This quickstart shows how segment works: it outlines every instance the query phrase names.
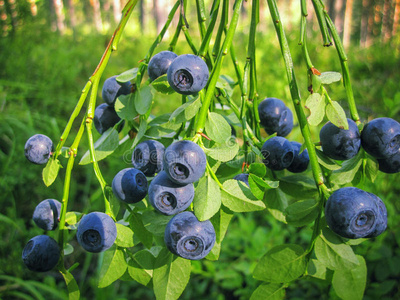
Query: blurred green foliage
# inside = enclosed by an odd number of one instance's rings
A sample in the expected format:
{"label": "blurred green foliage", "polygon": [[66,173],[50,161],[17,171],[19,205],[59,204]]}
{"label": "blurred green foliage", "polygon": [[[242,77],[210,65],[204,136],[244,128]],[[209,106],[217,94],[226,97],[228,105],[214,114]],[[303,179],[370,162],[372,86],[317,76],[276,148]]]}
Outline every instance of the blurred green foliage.
{"label": "blurred green foliage", "polygon": [[[76,33],[72,35],[61,36],[48,30],[44,25],[33,23],[23,27],[12,35],[0,39],[0,237],[0,297],[6,299],[62,299],[66,297],[64,283],[60,274],[54,271],[43,274],[37,274],[27,270],[21,260],[22,249],[30,238],[43,232],[35,226],[31,218],[35,206],[42,200],[48,198],[61,199],[63,183],[63,172],[51,187],[45,188],[41,178],[42,166],[29,164],[23,154],[24,144],[29,137],[36,133],[46,134],[56,142],[63,129],[84,85],[95,68],[104,50],[110,35]],[[311,227],[295,228],[278,222],[266,211],[235,215],[224,241],[219,261],[213,262],[205,260],[193,262],[191,280],[181,299],[248,299],[259,283],[250,275],[256,263],[266,251],[274,245],[293,242],[306,247],[311,235]],[[387,116],[400,120],[400,62],[399,41],[394,41],[385,45],[375,45],[369,48],[352,48],[347,51],[356,101],[363,121],[376,117]],[[388,230],[377,238],[363,243],[355,247],[355,253],[365,255],[368,267],[368,277],[365,299],[389,299],[400,298],[399,284],[400,262],[400,205],[397,200],[400,190],[398,185],[399,175],[388,175],[381,173],[374,184],[368,184],[362,187],[383,199],[388,209],[389,221]],[[74,271],[83,299],[154,299],[153,291],[136,283],[121,280],[103,290],[97,289],[98,262],[101,255],[84,252],[73,237],[70,242],[75,248],[75,252],[67,257],[67,266],[79,261],[80,267]],[[291,106],[290,96],[279,47],[274,34],[272,30],[257,36],[257,70],[259,94],[260,99],[268,96],[282,98]],[[71,200],[69,210],[83,211],[102,210],[101,192],[91,167],[78,165],[74,168],[70,196]],[[124,35],[118,52],[114,53],[100,83],[107,78],[136,66],[146,54],[153,38],[136,35]],[[331,299],[336,297],[329,286],[317,279],[303,279],[290,286],[287,295],[287,299]],[[315,39],[309,46],[310,54],[316,68],[320,71],[341,71],[335,49],[322,47],[319,35],[315,33]],[[306,70],[300,48],[297,44],[298,31],[288,33],[300,88],[304,98],[307,94]],[[117,172],[129,164],[120,157],[110,157],[100,163],[105,178],[109,184]],[[167,97],[157,95],[153,111],[154,115],[171,112],[180,105],[180,97],[176,95]],[[246,57],[247,33],[243,32],[237,35],[234,42],[242,68]],[[346,107],[346,93],[341,83],[330,86],[330,96]],[[182,54],[190,51],[181,39],[175,52]],[[226,59],[223,72],[234,77],[232,66]],[[298,127],[291,135],[291,139],[301,141]],[[87,143],[84,138],[79,150],[82,155],[87,149]],[[314,140],[318,141],[318,128],[313,128]],[[159,51],[167,49],[166,43],[158,47]]]}

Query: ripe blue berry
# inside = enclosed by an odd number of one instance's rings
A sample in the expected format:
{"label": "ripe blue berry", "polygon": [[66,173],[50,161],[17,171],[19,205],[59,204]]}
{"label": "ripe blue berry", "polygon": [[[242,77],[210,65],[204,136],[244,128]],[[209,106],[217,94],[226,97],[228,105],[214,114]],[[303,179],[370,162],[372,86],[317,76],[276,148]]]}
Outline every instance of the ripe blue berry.
{"label": "ripe blue berry", "polygon": [[378,159],[377,159],[379,166],[379,170],[382,172],[390,174],[396,173],[400,172],[400,150],[399,148],[398,152],[386,158]]}
{"label": "ripe blue berry", "polygon": [[233,179],[240,181],[244,183],[248,186],[249,186],[249,180],[248,182],[249,174],[245,173],[241,173],[241,174],[236,175]]}
{"label": "ripe blue berry", "polygon": [[104,213],[100,212],[93,212],[86,215],[82,218],[78,224],[77,233],[77,238],[78,242],[86,251],[96,253],[104,251],[110,248],[114,243],[117,235],[117,231],[116,226],[114,222],[111,217]]}
{"label": "ripe blue berry", "polygon": [[102,97],[104,102],[111,106],[114,106],[114,104],[119,95],[127,95],[131,93],[131,83],[129,82],[120,83],[116,80],[117,76],[118,75],[115,75],[105,80],[102,90]]}
{"label": "ripe blue berry", "polygon": [[33,214],[33,220],[37,226],[45,230],[51,231],[56,229],[58,225],[59,221],[60,214],[61,208],[61,203],[54,199],[47,199],[40,202],[36,207]]}
{"label": "ripe blue berry", "polygon": [[172,181],[178,184],[184,185],[195,182],[204,174],[206,167],[206,156],[203,150],[194,142],[186,140],[182,140],[173,143],[165,150],[163,162],[163,169]]}
{"label": "ripe blue berry", "polygon": [[164,171],[162,171],[154,178],[150,184],[149,189],[149,201],[152,206],[159,212],[165,215],[174,215],[184,210],[189,207],[193,200],[195,191],[192,183],[183,186],[175,183],[171,181]]}
{"label": "ripe blue berry", "polygon": [[111,106],[110,106],[105,103],[103,103],[96,107],[93,120],[95,127],[100,134],[102,134],[121,120],[120,118],[115,111],[115,109]]}
{"label": "ripe blue berry", "polygon": [[147,180],[145,176],[141,171],[134,168],[125,168],[116,174],[112,182],[112,189],[114,194],[119,200],[130,204],[139,202],[146,197],[147,193]]}
{"label": "ripe blue berry", "polygon": [[52,238],[46,235],[40,235],[36,236],[29,241],[24,248],[22,254],[22,260],[29,270],[37,272],[45,272],[49,271],[54,268],[57,264],[60,257],[60,249],[56,241]]}
{"label": "ripe blue berry", "polygon": [[293,161],[287,169],[289,171],[295,173],[299,173],[303,172],[307,169],[309,162],[309,158],[308,151],[309,150],[305,149],[299,154],[301,148],[301,144],[297,142],[293,141],[289,142],[292,144],[294,152],[294,157]]}
{"label": "ripe blue berry", "polygon": [[294,152],[292,144],[285,138],[280,136],[276,136],[269,139],[263,144],[261,152],[264,158],[263,161],[266,166],[272,170],[282,170],[290,166],[294,158]]}
{"label": "ripe blue berry", "polygon": [[385,205],[377,196],[354,187],[345,187],[337,190],[330,196],[326,204],[325,213],[327,223],[331,230],[343,237],[353,239],[369,237],[375,237],[380,234],[386,229],[387,223],[387,214]]}
{"label": "ripe blue berry", "polygon": [[270,135],[276,132],[278,136],[286,136],[292,131],[293,125],[293,115],[290,109],[286,107],[283,101],[279,99],[275,98],[266,98],[259,104],[258,108],[260,120],[261,125],[263,126],[266,132]]}
{"label": "ripe blue berry", "polygon": [[159,77],[167,73],[168,68],[171,64],[174,59],[178,57],[178,55],[173,52],[169,51],[162,51],[153,56],[149,62],[148,67],[148,72],[149,78],[153,81]]}
{"label": "ripe blue berry", "polygon": [[216,240],[215,230],[212,224],[209,220],[200,222],[192,212],[187,211],[178,214],[171,219],[167,225],[165,232],[164,238],[167,248],[174,254],[186,259],[193,260],[198,260],[204,258],[212,249]]}
{"label": "ripe blue berry", "polygon": [[37,164],[43,164],[47,163],[54,148],[51,139],[44,135],[40,134],[36,134],[29,138],[26,143],[24,148],[25,156],[30,162]]}
{"label": "ripe blue berry", "polygon": [[167,74],[167,78],[170,85],[175,91],[181,94],[187,95],[191,95],[196,93],[203,89],[206,85],[209,77],[209,71],[207,66],[205,62],[199,57],[195,55],[189,54],[185,54],[177,57],[171,64],[168,69]]}
{"label": "ripe blue berry", "polygon": [[164,145],[157,141],[153,140],[146,140],[136,146],[133,152],[132,157],[132,163],[135,168],[143,172],[147,176],[154,176],[155,173],[159,173],[162,169],[162,163],[165,149]]}
{"label": "ripe blue berry", "polygon": [[331,122],[327,122],[322,128],[319,135],[323,153],[329,157],[336,160],[347,160],[355,156],[359,152],[361,145],[361,141],[359,131],[357,126],[355,122],[347,118],[348,122],[349,128],[348,130],[342,129],[336,126]]}
{"label": "ripe blue berry", "polygon": [[364,127],[361,133],[361,141],[363,149],[371,155],[378,159],[382,159],[387,158],[399,152],[400,146],[400,123],[390,118],[383,117],[375,119],[367,123]]}

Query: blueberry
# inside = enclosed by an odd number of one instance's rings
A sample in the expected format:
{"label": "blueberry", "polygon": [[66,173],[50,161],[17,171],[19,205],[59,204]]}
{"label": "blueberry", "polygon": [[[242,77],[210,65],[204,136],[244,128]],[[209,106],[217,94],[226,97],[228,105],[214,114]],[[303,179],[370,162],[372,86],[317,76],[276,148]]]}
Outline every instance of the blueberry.
{"label": "blueberry", "polygon": [[165,150],[163,162],[163,169],[174,183],[183,185],[197,181],[204,174],[206,167],[206,156],[203,150],[194,142],[186,140],[182,140],[173,143]]}
{"label": "blueberry", "polygon": [[149,62],[148,67],[148,72],[149,78],[153,81],[159,77],[167,73],[168,68],[171,64],[174,59],[178,57],[178,55],[173,52],[169,51],[162,51],[153,56]]}
{"label": "blueberry", "polygon": [[45,272],[50,270],[54,268],[57,264],[59,260],[60,256],[60,249],[56,241],[52,238],[46,235],[39,235],[31,239],[26,245],[23,250],[22,255],[23,262],[27,266],[29,270],[37,272]]}
{"label": "blueberry", "polygon": [[290,166],[294,158],[294,152],[292,144],[285,138],[280,136],[276,136],[269,139],[263,144],[261,152],[264,158],[263,161],[266,166],[272,170],[282,170]]}
{"label": "blueberry", "polygon": [[50,138],[44,135],[40,134],[36,134],[29,138],[26,143],[24,148],[25,156],[30,162],[37,164],[46,164],[49,159],[51,154],[54,149],[53,143]]}
{"label": "blueberry", "polygon": [[105,103],[103,103],[96,107],[93,120],[95,127],[100,134],[102,134],[121,120],[120,118],[115,111],[115,109],[111,106],[110,106]]}
{"label": "blueberry", "polygon": [[165,232],[164,238],[167,248],[174,254],[186,259],[193,260],[198,260],[204,258],[212,249],[216,240],[215,230],[211,222],[208,220],[200,222],[192,212],[187,211],[178,214],[171,219],[167,225]]}
{"label": "blueberry", "polygon": [[112,182],[112,189],[114,194],[119,200],[130,204],[139,202],[146,197],[147,193],[147,180],[145,176],[141,171],[134,168],[125,168],[116,174]]}
{"label": "blueberry", "polygon": [[240,181],[244,183],[248,186],[249,186],[249,180],[248,182],[249,174],[245,173],[241,173],[241,174],[236,175],[233,179]]}
{"label": "blueberry", "polygon": [[331,122],[327,122],[322,128],[319,135],[323,153],[329,157],[336,160],[347,160],[355,156],[359,152],[361,145],[361,141],[359,131],[357,126],[355,122],[347,118],[348,122],[349,128],[348,130],[342,129],[336,126]]}
{"label": "blueberry", "polygon": [[165,149],[164,145],[157,141],[153,140],[146,140],[136,146],[133,152],[132,157],[132,163],[135,168],[143,172],[147,176],[154,176],[155,173],[159,173],[162,169],[162,162]]}
{"label": "blueberry", "polygon": [[112,218],[108,215],[104,213],[100,212],[91,212],[83,217],[78,224],[77,233],[77,238],[78,242],[86,251],[96,253],[104,251],[110,248],[114,243],[116,239],[117,233],[116,225]]}
{"label": "blueberry", "polygon": [[118,75],[115,75],[105,80],[102,90],[102,97],[105,103],[106,103],[111,106],[114,106],[114,104],[119,95],[127,95],[131,93],[131,83],[129,82],[120,83],[116,80],[117,76]]}
{"label": "blueberry", "polygon": [[199,57],[195,55],[189,54],[185,54],[177,57],[171,64],[168,69],[167,74],[167,78],[170,85],[175,91],[181,94],[187,95],[191,95],[196,93],[203,89],[206,85],[209,77],[209,71],[207,66],[205,62]]}
{"label": "blueberry", "polygon": [[387,225],[387,214],[385,205],[377,196],[354,187],[345,187],[335,191],[329,198],[326,204],[325,213],[327,223],[331,230],[343,237],[353,239],[377,236],[385,230]]}
{"label": "blueberry", "polygon": [[301,147],[301,143],[296,142],[294,141],[289,142],[292,144],[294,152],[294,157],[293,161],[287,169],[289,171],[295,173],[299,173],[303,172],[307,169],[309,162],[309,158],[308,151],[309,150],[305,149],[299,154]]}
{"label": "blueberry", "polygon": [[174,215],[185,210],[185,209],[189,207],[193,200],[195,191],[192,183],[183,186],[172,182],[164,171],[162,171],[153,179],[149,187],[149,201],[152,206],[159,212],[165,215]]}
{"label": "blueberry", "polygon": [[361,141],[363,149],[371,155],[378,159],[387,158],[395,154],[399,151],[400,147],[400,123],[390,118],[383,117],[375,119],[367,123],[364,127],[361,133]]}
{"label": "blueberry", "polygon": [[400,172],[400,150],[399,148],[398,152],[386,158],[381,159],[377,159],[379,166],[379,170],[382,172],[391,174]]}
{"label": "blueberry", "polygon": [[259,113],[260,123],[264,128],[266,132],[270,135],[276,132],[278,136],[286,136],[292,131],[293,125],[293,115],[290,109],[286,107],[283,101],[279,99],[275,98],[266,98],[259,104],[258,109]]}
{"label": "blueberry", "polygon": [[56,229],[58,225],[59,221],[60,214],[61,208],[61,203],[54,199],[47,199],[40,202],[36,207],[33,214],[33,219],[37,226],[45,230],[51,231]]}

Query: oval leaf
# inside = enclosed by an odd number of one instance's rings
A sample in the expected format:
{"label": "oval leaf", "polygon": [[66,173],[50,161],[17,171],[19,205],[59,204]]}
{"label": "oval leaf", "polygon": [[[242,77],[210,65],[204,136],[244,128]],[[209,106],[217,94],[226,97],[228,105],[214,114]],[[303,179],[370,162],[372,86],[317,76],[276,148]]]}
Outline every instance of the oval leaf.
{"label": "oval leaf", "polygon": [[208,117],[205,124],[205,130],[208,137],[212,140],[220,144],[224,144],[225,142],[231,138],[231,127],[224,117],[221,115],[217,113],[212,112],[208,112]]}
{"label": "oval leaf", "polygon": [[100,271],[98,288],[103,288],[109,285],[121,277],[125,272],[127,268],[127,263],[126,263],[123,250],[118,249],[115,245],[108,249],[104,254],[102,265]]}
{"label": "oval leaf", "polygon": [[334,82],[340,81],[342,77],[342,76],[340,73],[336,72],[323,72],[320,76],[321,83],[324,84],[330,84]]}
{"label": "oval leaf", "polygon": [[349,128],[347,119],[345,113],[343,109],[338,102],[334,101],[332,101],[326,105],[326,115],[329,121],[330,121],[336,126],[343,129],[348,130]]}
{"label": "oval leaf", "polygon": [[280,300],[285,298],[285,289],[283,285],[279,284],[269,283],[271,284],[262,283],[253,293],[250,298],[250,300],[261,300],[259,299],[268,300]]}
{"label": "oval leaf", "polygon": [[47,187],[51,185],[54,182],[58,175],[59,169],[62,167],[58,159],[56,159],[50,158],[42,172],[42,177],[44,182]]}
{"label": "oval leaf", "polygon": [[133,237],[134,235],[133,231],[130,228],[118,223],[116,223],[117,231],[117,235],[116,240],[115,242],[117,246],[122,247],[133,247],[134,245]]}
{"label": "oval leaf", "polygon": [[196,188],[193,203],[194,208],[194,212],[197,218],[201,221],[208,220],[217,213],[220,208],[221,204],[221,191],[216,181],[210,176],[206,176],[201,178]]}
{"label": "oval leaf", "polygon": [[152,103],[153,97],[151,87],[147,86],[143,86],[141,89],[137,90],[134,94],[134,105],[136,110],[140,115],[144,115],[150,108]]}
{"label": "oval leaf", "polygon": [[325,114],[325,107],[326,103],[325,101],[325,97],[317,93],[312,93],[307,99],[305,105],[305,107],[309,109],[310,110],[310,114],[307,118],[308,122],[311,126],[316,126],[320,124],[324,118]]}
{"label": "oval leaf", "polygon": [[175,92],[170,85],[167,79],[167,75],[165,74],[156,79],[151,83],[152,87],[157,91],[164,94],[171,94]]}

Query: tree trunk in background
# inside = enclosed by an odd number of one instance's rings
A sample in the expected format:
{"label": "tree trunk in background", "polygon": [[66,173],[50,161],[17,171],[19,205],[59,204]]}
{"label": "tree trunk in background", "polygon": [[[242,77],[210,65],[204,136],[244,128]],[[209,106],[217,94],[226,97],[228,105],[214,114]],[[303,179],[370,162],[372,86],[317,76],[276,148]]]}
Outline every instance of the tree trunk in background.
{"label": "tree trunk in background", "polygon": [[36,16],[37,14],[37,6],[35,0],[28,0],[28,1],[30,4],[30,8],[32,16]]}
{"label": "tree trunk in background", "polygon": [[335,18],[334,23],[337,30],[340,36],[342,36],[344,28],[344,18],[346,6],[346,1],[344,0],[339,0],[335,1],[334,9],[335,11]]}
{"label": "tree trunk in background", "polygon": [[400,25],[400,0],[397,0],[395,4],[394,14],[393,25],[392,35],[394,36],[399,33]]}
{"label": "tree trunk in background", "polygon": [[348,0],[346,4],[345,15],[344,21],[343,36],[343,44],[345,48],[349,47],[350,43],[351,34],[352,30],[352,22],[353,4],[353,0]]}
{"label": "tree trunk in background", "polygon": [[390,0],[386,0],[384,1],[383,10],[382,29],[382,31],[381,38],[383,42],[387,42],[391,38],[392,28],[392,22],[393,18],[392,14],[393,10],[392,5],[392,1]]}
{"label": "tree trunk in background", "polygon": [[74,30],[77,24],[75,10],[75,5],[74,0],[68,0],[68,6],[69,22],[72,29]]}
{"label": "tree trunk in background", "polygon": [[121,5],[120,0],[113,0],[113,14],[115,23],[117,23],[118,24],[121,18]]}
{"label": "tree trunk in background", "polygon": [[0,1],[0,17],[2,25],[2,36],[6,36],[8,32],[8,18],[6,9],[4,1]]}
{"label": "tree trunk in background", "polygon": [[143,0],[139,2],[139,13],[140,11],[139,18],[140,28],[142,33],[143,33],[145,24],[144,25],[145,21],[145,17],[144,15],[145,13],[144,8],[144,4],[145,0]]}
{"label": "tree trunk in background", "polygon": [[64,9],[63,3],[62,0],[53,0],[53,5],[55,13],[56,21],[56,26],[58,30],[61,34],[64,34],[65,30],[65,26],[64,21],[65,23],[65,17],[63,9]]}
{"label": "tree trunk in background", "polygon": [[360,37],[360,45],[363,47],[367,47],[371,45],[372,41],[372,36],[371,27],[369,24],[370,15],[371,15],[373,11],[372,8],[372,1],[374,0],[363,0],[362,5],[361,27],[360,32],[361,30]]}
{"label": "tree trunk in background", "polygon": [[93,15],[95,27],[98,32],[101,32],[103,28],[102,21],[101,17],[100,4],[99,0],[90,0],[90,3],[93,9]]}

